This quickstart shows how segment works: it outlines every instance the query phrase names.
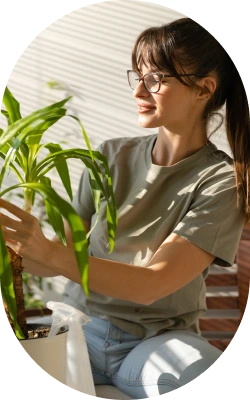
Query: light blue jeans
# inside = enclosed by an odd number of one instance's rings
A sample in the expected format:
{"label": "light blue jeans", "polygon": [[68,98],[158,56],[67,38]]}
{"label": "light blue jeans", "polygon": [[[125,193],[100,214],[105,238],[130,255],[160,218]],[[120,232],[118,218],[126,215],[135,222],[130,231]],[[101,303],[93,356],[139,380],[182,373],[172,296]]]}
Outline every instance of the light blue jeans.
{"label": "light blue jeans", "polygon": [[91,322],[83,326],[87,344],[95,385],[101,384],[114,385],[133,399],[139,399],[157,396],[174,390],[186,384],[194,379],[210,367],[220,356],[222,352],[208,343],[206,339],[188,330],[181,330],[169,331],[158,336],[143,341],[139,338],[125,332],[108,321],[91,316]]}

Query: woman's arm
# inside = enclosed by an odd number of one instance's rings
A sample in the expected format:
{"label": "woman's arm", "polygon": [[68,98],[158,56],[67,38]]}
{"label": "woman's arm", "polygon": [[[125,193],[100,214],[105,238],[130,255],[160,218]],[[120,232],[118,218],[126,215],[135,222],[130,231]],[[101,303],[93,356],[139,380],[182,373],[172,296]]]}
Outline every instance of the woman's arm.
{"label": "woman's arm", "polygon": [[[11,247],[23,257],[24,262],[23,264],[27,272],[42,276],[54,276],[61,275],[77,283],[81,284],[80,275],[72,243],[70,229],[65,223],[65,230],[68,246],[63,246],[58,239],[48,240],[43,234],[38,221],[35,217],[25,212],[18,207],[1,199],[0,200],[0,207],[4,208],[20,220],[15,220],[3,214],[0,215],[0,224],[3,225],[3,232],[6,242],[10,243]],[[109,296],[131,301],[137,303],[144,304],[145,291],[137,287],[144,288],[150,279],[151,271],[150,269],[140,267],[93,257],[89,257],[89,285],[90,289],[99,293]]]}
{"label": "woman's arm", "polygon": [[[91,290],[104,295],[145,305],[150,304],[174,292],[187,284],[209,266],[215,257],[179,236],[173,233],[167,238],[154,255],[146,267],[142,267],[89,256],[89,286]],[[0,224],[10,229],[4,230],[5,240],[11,240],[12,246],[26,261],[37,263],[39,267],[53,270],[56,275],[62,275],[75,282],[81,284],[80,276],[74,251],[72,247],[62,246],[59,242],[47,240],[42,232],[38,220],[17,207],[0,199],[0,205],[21,220],[19,222],[3,215],[0,216]]]}
{"label": "woman's arm", "polygon": [[[22,261],[22,265],[24,269],[24,271],[36,276],[45,277],[53,277],[61,275],[63,275],[58,273],[53,269],[51,269],[48,265],[50,261],[50,255],[48,254],[46,265],[46,266],[36,262],[33,262],[27,259],[23,259]],[[64,221],[64,227],[67,244],[67,247],[72,248],[73,248],[72,236],[71,231],[67,222],[68,221]],[[86,233],[88,233],[90,229],[91,223],[88,221],[82,220],[85,228]],[[52,239],[51,241],[58,244],[63,245],[57,236],[55,235]],[[60,250],[61,252],[61,247]]]}

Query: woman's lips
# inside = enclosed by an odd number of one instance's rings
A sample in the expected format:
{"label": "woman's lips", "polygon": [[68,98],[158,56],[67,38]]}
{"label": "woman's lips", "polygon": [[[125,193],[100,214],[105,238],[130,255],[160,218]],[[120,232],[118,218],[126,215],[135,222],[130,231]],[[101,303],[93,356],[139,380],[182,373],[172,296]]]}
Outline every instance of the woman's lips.
{"label": "woman's lips", "polygon": [[155,109],[155,107],[142,106],[138,105],[138,112],[141,113],[146,113],[151,111]]}

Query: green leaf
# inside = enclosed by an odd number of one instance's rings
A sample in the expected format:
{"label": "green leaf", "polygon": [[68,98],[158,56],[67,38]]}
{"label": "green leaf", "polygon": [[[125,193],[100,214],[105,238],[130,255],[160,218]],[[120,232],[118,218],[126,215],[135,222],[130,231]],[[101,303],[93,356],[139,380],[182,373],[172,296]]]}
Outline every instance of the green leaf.
{"label": "green leaf", "polygon": [[7,111],[2,109],[1,112],[6,118],[7,120],[7,124],[10,125],[11,125],[11,123],[9,115]]}
{"label": "green leaf", "polygon": [[[65,103],[73,96],[71,96],[59,102],[33,112],[27,116],[11,124],[0,138],[0,147],[14,137],[20,132],[22,132],[22,134],[17,141],[16,145],[18,148],[18,141],[25,138],[38,124],[45,121],[49,118],[55,118],[59,114],[60,116],[60,111]],[[67,109],[62,109],[65,110],[65,114]]]}
{"label": "green leaf", "polygon": [[80,217],[76,212],[72,206],[58,195],[52,188],[40,183],[26,183],[15,185],[15,188],[21,187],[25,188],[29,188],[36,191],[42,195],[44,199],[50,203],[52,207],[56,208],[59,213],[63,216],[68,223],[72,233],[73,246],[75,253],[81,278],[82,286],[87,296],[89,296],[88,281],[88,243],[84,226],[82,221]]}
{"label": "green leaf", "polygon": [[[15,185],[11,186],[10,186],[6,188],[6,189],[1,192],[0,193],[0,197],[2,197],[6,194],[17,188],[17,186]],[[18,192],[17,196],[23,199],[24,199],[24,195],[19,193]]]}
{"label": "green leaf", "polygon": [[11,124],[21,119],[22,117],[20,111],[20,105],[8,88],[9,87],[6,87],[3,98],[3,102],[5,106],[8,113],[9,119]]}
{"label": "green leaf", "polygon": [[30,165],[32,166],[36,159],[38,152],[40,148],[39,144],[45,131],[46,131],[60,119],[64,116],[65,116],[65,109],[60,109],[55,116],[50,117],[46,118],[46,120],[39,124],[34,130],[30,132],[27,138],[27,144],[29,148],[30,156]]}
{"label": "green leaf", "polygon": [[101,191],[107,202],[106,216],[107,218],[108,231],[110,250],[111,253],[114,248],[114,235],[117,227],[118,221],[116,208],[114,195],[112,185],[112,181],[106,157],[96,150],[92,152],[94,158],[101,162],[104,169],[108,190],[108,192],[102,182],[102,173],[96,161],[93,162],[88,150],[76,149],[69,149],[58,152],[46,157],[45,159],[38,163],[33,174],[38,181],[40,175],[42,176],[50,170],[55,167],[55,165],[61,161],[62,157],[67,158],[73,158],[80,159],[87,167],[90,173],[91,179],[91,186],[95,204],[97,216],[99,218],[100,193],[97,191]]}
{"label": "green leaf", "polygon": [[3,166],[1,170],[0,177],[0,190],[2,185],[2,184],[5,174],[7,170],[10,166],[10,163],[11,165],[15,156],[15,153],[12,148],[10,148],[7,153],[5,157],[5,161]]}
{"label": "green leaf", "polygon": [[29,155],[29,149],[28,145],[24,142],[23,141],[20,145],[20,149],[22,154],[25,159],[28,159]]}
{"label": "green leaf", "polygon": [[[70,177],[67,163],[65,159],[62,159],[59,163],[55,164],[57,165],[55,166],[63,184],[68,194],[71,201],[72,201],[73,197],[71,185]],[[57,144],[50,143],[45,146],[50,152],[50,154],[53,154],[62,151],[61,145]]]}
{"label": "green leaf", "polygon": [[107,157],[104,156],[104,155],[97,151],[94,151],[93,154],[96,160],[97,158],[99,162],[100,162],[104,169],[107,183],[109,190],[109,194],[111,198],[112,202],[112,206],[110,211],[112,214],[112,218],[115,222],[116,227],[118,223],[117,209],[115,203],[115,201],[113,189],[111,175],[108,164]]}
{"label": "green leaf", "polygon": [[[0,151],[5,155],[7,154],[11,146],[10,143],[6,143],[6,144],[2,146]],[[15,161],[22,169],[22,162],[21,157],[18,151],[17,150],[16,155]]]}
{"label": "green leaf", "polygon": [[81,121],[76,117],[72,115],[68,115],[72,118],[76,120],[79,124],[82,130],[83,135],[89,151],[90,153],[90,155],[93,162],[94,160],[94,159],[90,143],[86,132]]}
{"label": "green leaf", "polygon": [[[8,168],[10,162],[12,162],[15,156],[16,150],[20,147],[23,154],[22,160],[25,171],[26,179],[29,182],[30,178],[32,163],[32,159],[29,155],[29,150],[26,143],[23,142],[27,136],[35,131],[41,132],[41,130],[37,127],[41,126],[40,121],[41,118],[40,111],[38,111],[31,114],[33,116],[29,118],[29,122],[32,119],[36,126],[29,124],[27,127],[23,122],[27,117],[23,118],[20,123],[20,120],[10,126],[5,133],[0,137],[0,143],[2,138],[3,140],[0,149],[6,143],[13,137],[14,138],[11,149],[6,158],[5,163],[1,171],[0,178],[0,189],[2,184],[4,176]],[[67,109],[60,109],[57,111],[58,115],[52,114],[43,114],[43,118],[49,118],[49,121],[45,121],[45,126],[43,121],[42,125],[42,132],[43,134],[45,127],[49,127],[49,122],[54,123],[55,118],[59,118],[65,115]],[[19,128],[20,134],[16,137],[14,137],[14,133],[16,130],[16,125],[20,124]],[[31,164],[27,163],[27,158],[30,163]],[[10,139],[6,140],[7,136]],[[11,132],[12,136],[9,136]],[[22,129],[20,128],[22,124]],[[9,134],[6,133],[9,132]]]}
{"label": "green leaf", "polygon": [[0,261],[0,273],[1,291],[3,299],[6,302],[10,316],[13,322],[16,335],[19,339],[26,339],[20,327],[17,322],[17,313],[13,280],[12,271],[9,256],[5,244],[3,234],[0,226],[0,252],[1,256]]}
{"label": "green leaf", "polygon": [[5,155],[6,155],[10,147],[10,146],[7,142],[3,147],[2,145],[1,152]]}
{"label": "green leaf", "polygon": [[[56,234],[60,240],[64,245],[68,245],[67,244],[65,233],[63,220],[62,216],[60,212],[58,212],[57,208],[53,207],[49,201],[45,200],[45,205],[48,218],[50,223]],[[50,186],[51,188],[51,181],[48,177],[44,177],[40,179],[42,184]]]}
{"label": "green leaf", "polygon": [[[14,171],[20,182],[24,182],[23,178],[22,177],[17,169],[14,164],[10,162],[9,164],[10,168]],[[0,157],[5,160],[6,158],[6,154],[1,151],[0,152]]]}

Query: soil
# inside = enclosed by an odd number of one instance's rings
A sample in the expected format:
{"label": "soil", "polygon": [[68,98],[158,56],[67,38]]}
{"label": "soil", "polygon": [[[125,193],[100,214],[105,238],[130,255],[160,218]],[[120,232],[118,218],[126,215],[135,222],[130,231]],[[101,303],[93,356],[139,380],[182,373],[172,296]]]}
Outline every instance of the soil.
{"label": "soil", "polygon": [[[46,326],[42,326],[39,324],[35,324],[29,323],[27,324],[28,332],[28,339],[46,338],[48,335],[51,328],[51,325]],[[60,328],[57,334],[57,335],[65,332],[69,329],[68,328],[67,326],[64,326]]]}
{"label": "soil", "polygon": [[28,330],[28,333],[29,339],[38,338],[46,338],[48,336],[50,329],[48,328],[37,328],[39,329],[32,330]]}

